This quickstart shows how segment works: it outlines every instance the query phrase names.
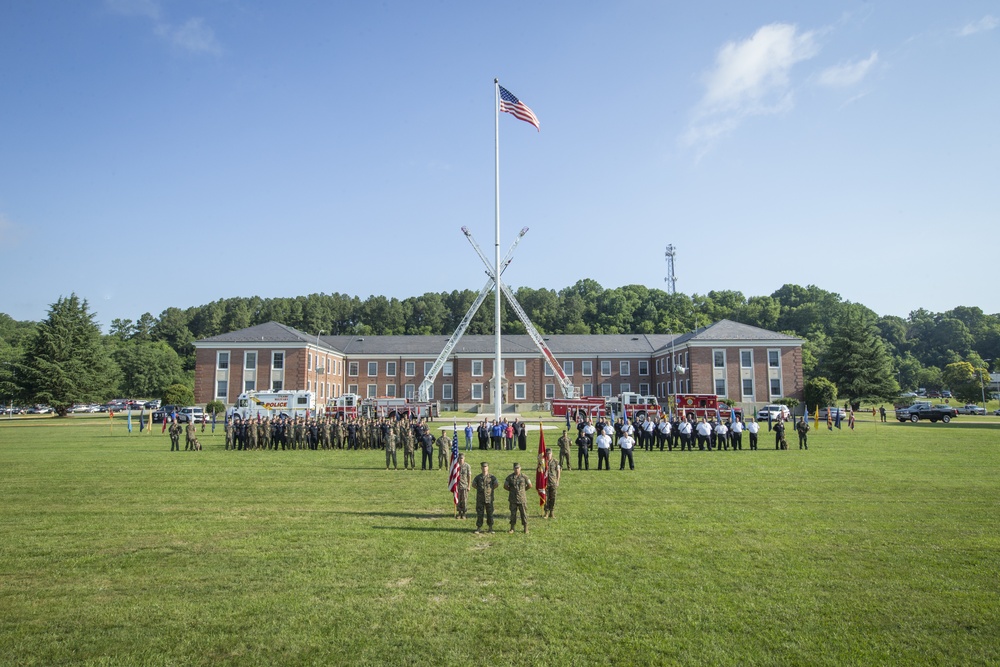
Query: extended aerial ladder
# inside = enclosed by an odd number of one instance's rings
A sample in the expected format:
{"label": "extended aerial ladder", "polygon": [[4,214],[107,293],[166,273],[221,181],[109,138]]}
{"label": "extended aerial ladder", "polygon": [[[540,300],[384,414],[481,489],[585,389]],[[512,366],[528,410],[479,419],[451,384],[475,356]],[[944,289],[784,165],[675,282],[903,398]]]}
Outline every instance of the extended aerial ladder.
{"label": "extended aerial ladder", "polygon": [[[419,400],[426,401],[431,387],[438,373],[464,333],[479,307],[493,288],[498,285],[524,326],[527,333],[546,361],[553,370],[558,380],[564,397],[569,398],[577,398],[579,393],[553,355],[508,286],[498,276],[467,228],[462,226],[463,232],[486,267],[486,273],[490,277],[460,324],[423,380],[418,390]],[[511,261],[514,250],[529,228],[525,227],[520,232],[501,264],[499,272],[501,275]]]}
{"label": "extended aerial ladder", "polygon": [[[448,341],[421,383],[418,388],[418,400],[422,402],[428,401],[430,390],[438,374],[453,351],[455,347],[467,329],[479,308],[495,286],[495,281],[491,271],[487,271],[490,276],[457,328]],[[524,227],[514,241],[501,265],[501,274],[511,262],[514,250],[529,228]],[[467,233],[466,227],[462,227],[463,231]]]}

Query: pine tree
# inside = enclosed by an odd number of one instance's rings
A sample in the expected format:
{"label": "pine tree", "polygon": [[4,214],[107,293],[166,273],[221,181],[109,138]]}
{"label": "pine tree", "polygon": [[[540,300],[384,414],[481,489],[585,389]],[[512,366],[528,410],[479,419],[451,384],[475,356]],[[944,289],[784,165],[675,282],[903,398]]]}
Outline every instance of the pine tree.
{"label": "pine tree", "polygon": [[894,375],[891,358],[871,318],[862,307],[852,306],[844,309],[837,321],[822,365],[828,378],[834,382],[840,395],[846,397],[853,403],[863,398],[886,400],[898,396],[899,386]]}
{"label": "pine tree", "polygon": [[107,398],[106,394],[117,386],[117,368],[111,360],[103,343],[99,327],[85,300],[81,301],[74,293],[68,298],[62,297],[50,307],[47,319],[39,323],[34,336],[28,345],[24,359],[18,370],[18,377],[27,396],[33,401],[50,405],[60,416],[64,416],[74,402],[96,402]]}

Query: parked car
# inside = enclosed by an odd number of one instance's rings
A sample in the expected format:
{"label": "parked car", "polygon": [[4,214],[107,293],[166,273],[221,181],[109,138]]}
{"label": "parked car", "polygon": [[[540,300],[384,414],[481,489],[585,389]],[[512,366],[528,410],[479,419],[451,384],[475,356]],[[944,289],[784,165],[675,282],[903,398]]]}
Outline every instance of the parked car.
{"label": "parked car", "polygon": [[180,411],[180,407],[175,405],[170,405],[168,404],[153,412],[152,419],[154,423],[162,423],[165,419],[169,420],[171,415]]}
{"label": "parked car", "polygon": [[998,409],[994,411],[993,414],[997,416],[1000,416],[1000,409]]}
{"label": "parked car", "polygon": [[26,413],[26,409],[22,407],[18,406],[14,406],[8,405],[3,408],[4,414],[13,415],[20,415]]}
{"label": "parked car", "polygon": [[202,423],[206,420],[206,416],[202,408],[193,406],[181,408],[181,409],[178,413],[178,423],[186,423],[190,422],[197,423]]}
{"label": "parked car", "polygon": [[967,404],[956,409],[957,414],[969,415],[986,415],[986,408],[973,404]]}
{"label": "parked car", "polygon": [[848,411],[846,409],[838,407],[832,407],[828,408],[819,408],[819,418],[825,421],[828,417],[833,420],[836,421],[838,417],[838,413],[842,421],[846,421],[849,417]]}
{"label": "parked car", "polygon": [[53,412],[52,408],[46,405],[35,405],[27,409],[27,414],[49,414]]}
{"label": "parked car", "polygon": [[942,397],[944,398],[948,398],[948,399],[952,398],[952,392],[949,390],[945,390],[943,391],[942,392]]}
{"label": "parked car", "polygon": [[159,408],[161,404],[161,399],[153,399],[155,400],[148,401],[142,406],[146,409],[150,409],[154,410]]}
{"label": "parked car", "polygon": [[759,421],[776,420],[782,417],[786,420],[791,419],[790,411],[788,407],[784,405],[772,404],[774,405],[765,405],[757,410],[757,420]]}

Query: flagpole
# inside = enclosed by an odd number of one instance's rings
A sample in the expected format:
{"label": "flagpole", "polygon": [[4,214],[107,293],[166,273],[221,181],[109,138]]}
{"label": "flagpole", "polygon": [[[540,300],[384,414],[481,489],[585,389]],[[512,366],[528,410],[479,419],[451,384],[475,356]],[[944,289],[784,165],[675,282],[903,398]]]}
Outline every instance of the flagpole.
{"label": "flagpole", "polygon": [[499,422],[501,415],[502,402],[501,389],[502,366],[501,347],[501,329],[500,276],[499,272],[500,256],[500,200],[499,189],[500,185],[499,170],[499,114],[500,100],[498,79],[494,78],[495,90],[495,262],[494,266],[495,286],[495,349],[494,372],[494,395],[495,419]]}

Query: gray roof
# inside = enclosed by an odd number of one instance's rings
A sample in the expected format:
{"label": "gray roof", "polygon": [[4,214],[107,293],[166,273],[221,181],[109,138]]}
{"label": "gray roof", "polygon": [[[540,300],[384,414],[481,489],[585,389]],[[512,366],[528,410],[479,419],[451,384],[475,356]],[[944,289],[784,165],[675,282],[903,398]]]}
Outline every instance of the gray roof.
{"label": "gray roof", "polygon": [[[673,339],[674,346],[689,342],[712,341],[766,341],[800,343],[801,339],[728,320],[722,320],[709,327],[685,334],[625,334],[583,335],[575,334],[542,336],[548,346],[555,355],[588,354],[615,354],[648,355],[668,347]],[[317,337],[276,322],[269,322],[241,330],[203,339],[195,343],[213,343],[232,344],[262,342],[275,343],[302,343],[317,344],[348,355],[366,356],[377,355],[406,355],[437,356],[451,337],[443,335],[396,335],[380,336],[342,335]],[[454,354],[493,354],[495,337],[491,335],[464,335],[457,345]],[[537,350],[528,335],[502,335],[501,348],[507,354],[537,354]]]}
{"label": "gray roof", "polygon": [[771,341],[775,343],[799,343],[803,341],[796,337],[733,321],[724,319],[708,327],[699,329],[680,336],[674,342],[674,346],[692,342],[739,341]]}

